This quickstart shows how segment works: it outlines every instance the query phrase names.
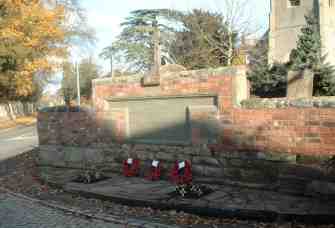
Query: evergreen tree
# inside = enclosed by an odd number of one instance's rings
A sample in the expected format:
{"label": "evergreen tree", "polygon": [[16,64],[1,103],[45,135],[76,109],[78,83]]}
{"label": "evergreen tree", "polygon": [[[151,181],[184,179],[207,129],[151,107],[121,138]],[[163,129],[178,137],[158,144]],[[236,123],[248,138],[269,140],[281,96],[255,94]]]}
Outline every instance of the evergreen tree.
{"label": "evergreen tree", "polygon": [[101,55],[103,58],[110,57],[110,53],[107,54],[105,51],[112,51],[116,62],[124,63],[128,69],[125,70],[132,72],[142,72],[150,70],[150,68],[153,62],[154,50],[153,34],[155,30],[159,29],[161,38],[160,42],[161,44],[161,49],[162,59],[166,62],[171,62],[169,59],[167,48],[173,36],[172,28],[166,25],[168,16],[170,11],[166,9],[143,9],[133,11],[130,16],[126,18],[122,25],[122,31],[115,42],[110,46],[105,48]]}
{"label": "evergreen tree", "polygon": [[309,69],[314,70],[318,68],[321,64],[321,41],[319,29],[319,24],[316,18],[313,14],[309,14],[311,15],[305,16],[306,24],[301,30],[301,34],[298,40],[296,49],[292,50],[291,54],[292,68],[294,70],[300,70]]}
{"label": "evergreen tree", "polygon": [[269,67],[268,62],[268,41],[267,36],[265,39],[261,40],[251,52],[249,57],[250,62],[249,66],[250,70],[248,73],[248,78],[251,84],[251,93],[256,96],[261,97],[284,97],[286,94],[286,88],[287,64],[274,63],[272,67]]}
{"label": "evergreen tree", "polygon": [[252,94],[261,97],[283,97],[286,93],[287,81],[286,77],[289,70],[298,70],[311,69],[314,73],[314,95],[319,96],[331,96],[335,95],[335,86],[334,67],[325,61],[326,56],[322,56],[321,47],[321,39],[319,29],[319,24],[316,18],[313,14],[306,16],[306,25],[301,30],[301,34],[298,40],[296,49],[293,49],[290,55],[290,62],[286,64],[282,64],[276,63],[270,68],[268,64],[268,60],[267,56],[268,50],[267,41],[261,41],[251,53],[250,64],[250,70],[248,73],[248,77],[251,83],[251,88]]}
{"label": "evergreen tree", "polygon": [[[101,55],[104,59],[109,58],[112,50],[115,62],[125,63],[128,68],[127,71],[136,72],[144,72],[149,70],[153,62],[154,53],[153,32],[159,28],[161,38],[160,43],[161,47],[162,63],[174,63],[183,65],[188,69],[198,69],[212,67],[226,66],[232,56],[229,56],[229,48],[235,48],[238,36],[237,32],[233,32],[231,37],[225,18],[222,14],[201,10],[194,10],[190,12],[183,12],[175,10],[159,9],[152,10],[137,10],[132,12],[121,25],[123,29],[117,40],[110,47],[106,47]],[[228,40],[232,40],[233,44],[229,44]]]}
{"label": "evergreen tree", "polygon": [[329,95],[327,96],[335,95],[335,91],[334,70],[333,66],[326,62],[326,56],[322,56],[321,45],[321,38],[320,34],[319,23],[317,19],[313,14],[309,14],[311,15],[305,16],[306,24],[301,30],[301,34],[298,40],[296,49],[292,50],[291,55],[291,70],[300,70],[309,69],[313,71],[315,75],[314,82],[314,95],[321,96]]}
{"label": "evergreen tree", "polygon": [[316,69],[314,73],[315,73],[314,80],[314,95],[317,96],[334,96],[335,94],[335,76],[334,72],[335,72],[334,66],[333,66],[328,63],[324,63],[325,61],[323,56],[321,60],[323,63],[320,68]]}

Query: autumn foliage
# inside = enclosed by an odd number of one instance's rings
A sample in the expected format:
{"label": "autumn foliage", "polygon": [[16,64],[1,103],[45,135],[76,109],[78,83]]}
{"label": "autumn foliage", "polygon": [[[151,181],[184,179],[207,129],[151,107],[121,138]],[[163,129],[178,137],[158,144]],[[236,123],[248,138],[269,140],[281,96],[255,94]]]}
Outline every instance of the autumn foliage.
{"label": "autumn foliage", "polygon": [[67,47],[65,41],[66,30],[64,25],[65,17],[65,13],[64,6],[57,4],[45,3],[39,0],[0,0],[0,98],[13,99],[32,96],[36,89],[33,78],[37,75],[46,75],[57,68],[57,61],[67,53]]}

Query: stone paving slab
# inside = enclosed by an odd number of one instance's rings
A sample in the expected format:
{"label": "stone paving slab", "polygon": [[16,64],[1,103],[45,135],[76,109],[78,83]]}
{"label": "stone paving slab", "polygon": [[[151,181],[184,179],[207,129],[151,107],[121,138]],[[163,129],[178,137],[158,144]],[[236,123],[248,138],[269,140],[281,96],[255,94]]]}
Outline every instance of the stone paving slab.
{"label": "stone paving slab", "polygon": [[214,186],[215,192],[196,200],[192,199],[185,199],[170,195],[174,190],[174,186],[170,183],[166,181],[153,182],[142,178],[127,178],[119,176],[112,176],[110,179],[94,184],[67,183],[64,187],[67,191],[79,193],[92,197],[95,197],[107,200],[111,200],[130,205],[143,206],[149,206],[162,209],[174,209],[206,216],[214,216],[237,217],[249,219],[263,219],[271,221],[280,218],[284,218],[290,220],[296,220],[304,222],[310,222],[331,223],[335,222],[335,201],[326,201],[309,197],[301,197],[269,191],[251,189],[229,186]]}
{"label": "stone paving slab", "polygon": [[[114,228],[122,227],[133,228],[176,228],[181,227],[176,225],[169,225],[155,222],[147,219],[128,218],[97,212],[99,213],[85,211],[75,207],[65,207],[56,204],[33,198],[17,193],[11,191],[0,187],[0,213],[0,228],[33,227],[35,228],[54,227],[60,228],[65,227],[100,227],[100,223],[105,228],[109,227]],[[245,227],[243,226],[233,224],[233,225],[226,227],[243,228]],[[29,214],[29,217],[25,217],[24,214]],[[34,211],[30,211],[33,207]],[[9,209],[11,213],[7,213]]]}
{"label": "stone paving slab", "polygon": [[83,227],[90,228],[122,228],[126,225],[120,224],[112,223],[94,219],[86,219],[82,217],[63,213],[62,211],[53,209],[39,204],[26,199],[16,197],[12,195],[5,192],[0,192],[0,228],[17,228],[21,227],[30,228],[67,228],[65,227],[79,228]]}

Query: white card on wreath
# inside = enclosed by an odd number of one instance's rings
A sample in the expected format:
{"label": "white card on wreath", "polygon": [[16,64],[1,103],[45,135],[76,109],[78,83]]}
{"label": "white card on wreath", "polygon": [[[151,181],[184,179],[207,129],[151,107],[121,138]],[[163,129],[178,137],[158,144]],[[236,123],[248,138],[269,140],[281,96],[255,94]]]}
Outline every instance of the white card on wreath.
{"label": "white card on wreath", "polygon": [[179,162],[178,167],[180,169],[186,168],[185,167],[185,161],[181,162]]}
{"label": "white card on wreath", "polygon": [[133,163],[133,159],[132,158],[128,158],[127,163],[128,165],[132,165]]}
{"label": "white card on wreath", "polygon": [[153,160],[152,162],[152,166],[156,168],[158,167],[159,163],[159,161],[157,160]]}

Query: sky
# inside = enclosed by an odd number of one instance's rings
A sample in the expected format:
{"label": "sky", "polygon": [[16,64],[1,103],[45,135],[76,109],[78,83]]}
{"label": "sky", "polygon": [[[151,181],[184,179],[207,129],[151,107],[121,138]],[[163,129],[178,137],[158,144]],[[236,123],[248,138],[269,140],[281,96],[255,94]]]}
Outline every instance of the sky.
{"label": "sky", "polygon": [[[97,41],[95,47],[90,51],[77,49],[73,49],[72,54],[72,58],[74,62],[84,58],[93,56],[102,69],[104,75],[110,71],[110,63],[98,57],[104,47],[109,46],[114,41],[121,31],[120,25],[128,15],[129,16],[131,11],[139,9],[155,9],[164,8],[175,9],[185,11],[189,11],[195,8],[198,9],[200,8],[216,12],[225,12],[224,0],[82,0],[81,2],[82,6],[86,11],[88,23],[96,32]],[[245,16],[257,31],[259,36],[263,34],[268,28],[270,8],[270,0],[230,0],[233,1],[247,2],[248,4],[245,10]],[[45,90],[48,92],[55,93],[59,88],[61,84],[52,84]],[[59,82],[62,77],[62,73],[56,74]]]}
{"label": "sky", "polygon": [[[86,57],[85,55],[93,54],[96,58],[99,64],[103,66],[104,73],[109,71],[109,62],[98,58],[98,55],[103,48],[111,44],[116,37],[121,31],[120,23],[122,23],[125,17],[129,16],[130,12],[137,9],[164,8],[176,9],[186,11],[196,8],[207,9],[207,10],[224,12],[225,8],[223,4],[224,0],[83,0],[82,3],[83,8],[87,11],[88,24],[95,29],[97,37],[96,47],[92,49],[92,53],[82,53],[80,57]],[[268,21],[270,9],[270,0],[248,0],[247,16],[257,29],[262,32],[266,31],[268,27]],[[246,1],[244,0],[234,0],[237,1]]]}

